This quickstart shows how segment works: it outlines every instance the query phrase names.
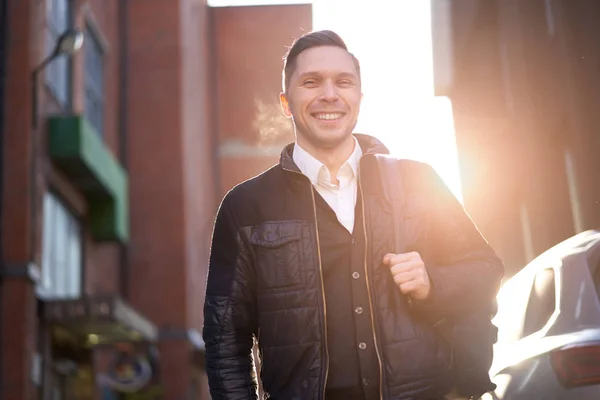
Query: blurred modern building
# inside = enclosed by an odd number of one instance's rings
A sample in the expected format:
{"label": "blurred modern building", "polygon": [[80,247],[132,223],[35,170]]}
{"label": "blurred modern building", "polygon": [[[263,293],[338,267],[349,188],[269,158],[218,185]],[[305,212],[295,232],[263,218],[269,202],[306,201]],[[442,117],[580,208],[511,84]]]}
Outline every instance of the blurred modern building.
{"label": "blurred modern building", "polygon": [[[276,162],[278,145],[291,131],[277,109],[282,56],[292,39],[311,29],[311,6],[305,5],[209,8],[204,0],[1,0],[0,5],[0,263],[0,399],[207,399],[208,393],[203,367],[202,316],[210,236],[218,202],[228,188]],[[82,49],[72,56],[62,55],[38,69],[52,52],[61,34],[73,27],[85,35]]]}
{"label": "blurred modern building", "polygon": [[578,232],[600,226],[600,183],[596,175],[600,168],[600,136],[598,132],[600,117],[597,107],[600,101],[600,56],[597,50],[598,24],[600,5],[598,1],[568,0],[503,1],[497,0],[432,0],[435,74],[437,95],[449,96],[452,100],[461,167],[465,206],[506,264],[508,273],[512,274],[549,247]]}

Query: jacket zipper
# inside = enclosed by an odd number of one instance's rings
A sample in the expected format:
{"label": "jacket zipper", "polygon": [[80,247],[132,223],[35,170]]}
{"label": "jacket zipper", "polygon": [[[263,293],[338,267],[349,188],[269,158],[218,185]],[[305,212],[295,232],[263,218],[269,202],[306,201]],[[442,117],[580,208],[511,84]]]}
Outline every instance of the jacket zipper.
{"label": "jacket zipper", "polygon": [[319,265],[319,269],[321,281],[321,288],[323,304],[324,328],[324,340],[325,358],[326,366],[325,371],[325,375],[322,388],[322,398],[325,399],[325,392],[329,369],[329,355],[328,351],[327,328],[327,319],[326,317],[327,313],[326,300],[324,288],[324,282],[322,266],[322,262],[320,246],[320,242],[318,230],[318,224],[317,217],[316,204],[314,190],[311,183],[311,195],[313,204],[313,208],[315,223],[315,229],[317,244],[318,259]]}
{"label": "jacket zipper", "polygon": [[[321,399],[325,400],[325,392],[329,369],[329,359],[327,335],[327,320],[326,315],[327,313],[326,300],[324,288],[324,283],[320,245],[320,241],[319,237],[316,204],[313,186],[309,179],[313,210],[315,225],[315,232],[317,244],[317,250],[319,269],[321,284],[321,290],[323,305],[323,325],[324,329],[323,336],[324,343],[325,373],[321,391]],[[308,179],[305,175],[299,172],[282,167],[284,170],[295,173],[302,176],[306,179]]]}
{"label": "jacket zipper", "polygon": [[368,241],[366,220],[364,204],[365,200],[361,182],[358,179],[358,185],[361,196],[361,204],[363,224],[363,230],[365,243],[364,254],[365,282],[366,281],[371,317],[374,344],[379,365],[379,394],[380,400],[383,400],[383,374],[382,361],[379,349],[375,325],[374,314],[372,303],[372,296],[370,288],[370,282],[368,270]]}

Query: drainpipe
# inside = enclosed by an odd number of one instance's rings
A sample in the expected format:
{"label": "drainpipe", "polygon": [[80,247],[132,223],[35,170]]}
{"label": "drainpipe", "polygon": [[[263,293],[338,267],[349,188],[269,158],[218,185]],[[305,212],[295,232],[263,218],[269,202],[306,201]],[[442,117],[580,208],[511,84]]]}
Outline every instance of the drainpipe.
{"label": "drainpipe", "polygon": [[[127,136],[128,114],[128,81],[129,53],[128,20],[129,19],[128,6],[128,0],[119,0],[118,9],[118,32],[119,38],[118,42],[120,47],[119,56],[119,97],[118,122],[119,160],[127,173],[129,169],[128,144]],[[129,253],[127,243],[122,243],[120,249],[120,269],[119,276],[120,294],[124,299],[128,299],[129,289]]]}
{"label": "drainpipe", "polygon": [[[5,88],[7,72],[7,46],[9,30],[8,27],[8,0],[0,0],[0,221],[4,221],[2,217],[4,209],[3,205],[4,193],[4,156],[5,146],[4,142],[5,126],[5,97],[6,88]],[[3,341],[2,337],[3,319],[2,311],[3,299],[1,295],[3,292],[2,287],[4,283],[4,279],[1,269],[0,271],[0,353],[3,346]],[[3,230],[0,222],[0,268],[3,269],[4,264],[3,251],[4,247],[3,238]],[[3,387],[4,359],[0,356],[0,398],[3,397],[1,392]]]}

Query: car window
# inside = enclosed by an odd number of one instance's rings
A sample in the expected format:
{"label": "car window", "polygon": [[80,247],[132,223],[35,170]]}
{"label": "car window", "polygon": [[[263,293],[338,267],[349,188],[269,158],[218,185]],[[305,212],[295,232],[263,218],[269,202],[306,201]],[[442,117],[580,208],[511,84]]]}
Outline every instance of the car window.
{"label": "car window", "polygon": [[533,284],[531,290],[525,316],[522,334],[521,336],[525,337],[542,329],[546,324],[554,312],[556,305],[556,296],[555,275],[554,270],[550,268],[546,268],[537,273]]}
{"label": "car window", "polygon": [[592,275],[595,288],[597,294],[600,295],[600,250],[595,252],[591,252],[588,256],[587,260],[588,262],[588,266],[590,267],[590,271]]}

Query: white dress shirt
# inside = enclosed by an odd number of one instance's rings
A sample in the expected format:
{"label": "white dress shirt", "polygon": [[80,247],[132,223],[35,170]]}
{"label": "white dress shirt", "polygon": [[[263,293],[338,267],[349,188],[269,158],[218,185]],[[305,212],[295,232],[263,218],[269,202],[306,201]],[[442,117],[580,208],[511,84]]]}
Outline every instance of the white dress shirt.
{"label": "white dress shirt", "polygon": [[318,192],[325,200],[335,213],[339,222],[352,234],[355,216],[355,209],[357,198],[357,182],[359,162],[362,155],[362,151],[355,137],[354,151],[344,163],[339,170],[337,176],[339,185],[335,185],[331,183],[331,174],[328,168],[296,143],[293,150],[293,160],[303,174],[308,177]]}

